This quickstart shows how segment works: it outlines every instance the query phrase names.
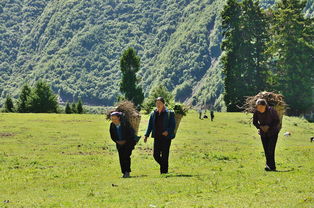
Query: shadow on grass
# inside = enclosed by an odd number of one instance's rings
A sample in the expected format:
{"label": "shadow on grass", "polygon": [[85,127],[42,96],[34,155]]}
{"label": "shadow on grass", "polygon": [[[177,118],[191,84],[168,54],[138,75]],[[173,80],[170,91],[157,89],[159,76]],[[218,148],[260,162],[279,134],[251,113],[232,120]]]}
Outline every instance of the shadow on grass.
{"label": "shadow on grass", "polygon": [[139,178],[148,177],[148,175],[137,175],[133,176],[130,176],[130,178]]}
{"label": "shadow on grass", "polygon": [[283,172],[290,172],[294,171],[294,168],[286,170],[277,170],[272,172],[280,172],[278,173]]}
{"label": "shadow on grass", "polygon": [[188,178],[198,176],[198,175],[184,174],[167,174],[162,176],[166,177],[164,178],[178,177],[183,177]]}

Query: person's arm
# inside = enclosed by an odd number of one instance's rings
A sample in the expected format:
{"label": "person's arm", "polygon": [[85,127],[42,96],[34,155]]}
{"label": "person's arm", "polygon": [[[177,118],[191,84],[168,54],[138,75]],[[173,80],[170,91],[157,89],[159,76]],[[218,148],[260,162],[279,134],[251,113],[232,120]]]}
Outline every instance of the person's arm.
{"label": "person's arm", "polygon": [[261,129],[260,126],[259,122],[258,121],[257,112],[254,112],[253,117],[253,124],[257,129]]}
{"label": "person's arm", "polygon": [[144,141],[146,144],[147,139],[149,136],[153,128],[153,113],[155,112],[152,112],[150,116],[148,125],[145,135]]}
{"label": "person's arm", "polygon": [[109,128],[111,138],[115,143],[117,139],[116,138],[115,127],[113,123],[110,124],[110,130]]}
{"label": "person's arm", "polygon": [[153,128],[153,113],[151,113],[148,125],[145,135],[145,137],[149,137],[150,134]]}

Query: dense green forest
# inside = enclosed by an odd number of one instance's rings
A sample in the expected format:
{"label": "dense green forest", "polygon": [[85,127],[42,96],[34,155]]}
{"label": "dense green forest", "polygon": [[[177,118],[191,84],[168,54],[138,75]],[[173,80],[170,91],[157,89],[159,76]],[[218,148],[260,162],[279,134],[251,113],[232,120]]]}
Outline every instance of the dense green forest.
{"label": "dense green forest", "polygon": [[[141,65],[138,77],[141,82],[146,98],[151,88],[157,84],[161,83],[173,92],[176,100],[195,105],[214,105],[220,110],[223,106],[222,94],[224,90],[220,60],[221,50],[221,18],[220,14],[226,1],[212,0],[171,0],[167,1],[159,0],[146,1],[142,0],[87,0],[1,0],[0,7],[0,104],[9,95],[17,97],[21,86],[26,83],[32,85],[38,80],[44,79],[51,83],[53,91],[59,94],[64,101],[77,101],[79,97],[88,105],[112,105],[118,99],[121,74],[119,69],[122,52],[129,47],[134,47],[141,59]],[[304,13],[308,17],[313,16],[314,5],[313,0],[308,0]],[[260,5],[265,8],[274,4],[275,0],[263,0]]]}

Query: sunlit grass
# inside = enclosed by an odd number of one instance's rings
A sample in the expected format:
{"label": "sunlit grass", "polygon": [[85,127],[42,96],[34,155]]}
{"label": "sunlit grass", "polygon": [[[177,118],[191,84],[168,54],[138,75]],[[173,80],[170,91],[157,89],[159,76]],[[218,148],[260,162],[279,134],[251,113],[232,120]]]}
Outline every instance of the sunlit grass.
{"label": "sunlit grass", "polygon": [[[314,201],[313,179],[314,167],[314,145],[309,139],[314,133],[314,125],[298,118],[286,117],[279,137],[276,156],[278,172],[267,172],[263,170],[265,161],[261,143],[254,127],[250,125],[251,115],[239,113],[217,113],[214,123],[207,119],[199,120],[197,113],[189,113],[182,121],[177,135],[172,144],[170,158],[170,174],[161,176],[159,169],[152,156],[152,138],[145,145],[141,139],[132,154],[132,179],[121,179],[117,152],[108,132],[109,122],[104,120],[104,116],[98,115],[23,114],[0,114],[0,207],[188,207],[313,207]],[[143,136],[148,120],[147,116],[143,116],[140,132]],[[285,131],[291,132],[293,136],[287,137],[282,136]]]}

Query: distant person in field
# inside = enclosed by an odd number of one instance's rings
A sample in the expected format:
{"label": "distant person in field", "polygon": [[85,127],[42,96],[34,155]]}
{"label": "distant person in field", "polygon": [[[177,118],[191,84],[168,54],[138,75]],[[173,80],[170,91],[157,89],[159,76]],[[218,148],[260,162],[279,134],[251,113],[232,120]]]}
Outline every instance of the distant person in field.
{"label": "distant person in field", "polygon": [[253,122],[254,126],[258,129],[258,133],[260,134],[265,154],[266,160],[266,165],[265,170],[268,171],[276,171],[275,156],[275,150],[278,137],[279,129],[279,125],[280,121],[277,113],[273,108],[268,106],[266,100],[262,99],[258,99],[256,103],[256,110],[254,113],[253,118]]}
{"label": "distant person in field", "polygon": [[131,167],[131,159],[130,157],[134,148],[136,141],[135,143],[134,136],[134,131],[132,127],[125,121],[123,121],[121,112],[111,112],[110,117],[112,122],[110,125],[110,131],[111,139],[116,143],[116,147],[118,151],[121,170],[122,174],[123,174],[122,178],[128,178],[130,177]]}
{"label": "distant person in field", "polygon": [[202,119],[202,110],[200,108],[198,111],[199,115],[199,119]]}
{"label": "distant person in field", "polygon": [[207,119],[208,117],[206,114],[207,112],[205,108],[204,112],[203,119]]}
{"label": "distant person in field", "polygon": [[176,124],[174,114],[174,112],[168,110],[165,105],[165,100],[161,97],[156,98],[156,109],[151,113],[148,125],[145,136],[144,140],[145,144],[151,132],[154,139],[154,143],[153,154],[155,160],[160,166],[160,174],[164,174],[168,173],[168,164],[171,141],[175,136],[174,132]]}
{"label": "distant person in field", "polygon": [[215,120],[214,119],[214,111],[212,109],[210,112],[211,121]]}

